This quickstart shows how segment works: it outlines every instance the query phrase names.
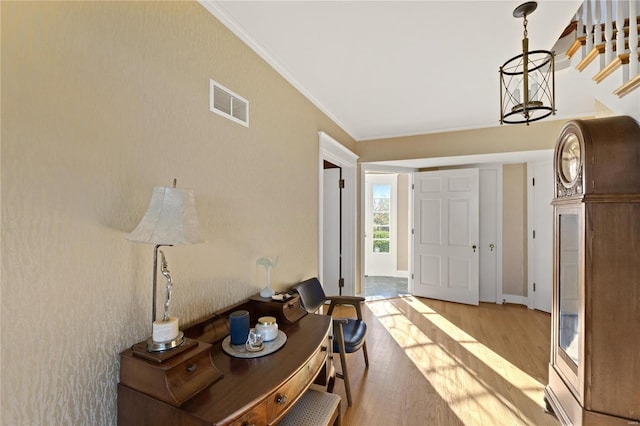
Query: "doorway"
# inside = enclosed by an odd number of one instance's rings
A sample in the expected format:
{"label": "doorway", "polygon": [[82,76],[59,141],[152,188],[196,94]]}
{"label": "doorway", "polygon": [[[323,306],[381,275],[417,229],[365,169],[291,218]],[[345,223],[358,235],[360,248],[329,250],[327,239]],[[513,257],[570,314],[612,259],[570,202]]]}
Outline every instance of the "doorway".
{"label": "doorway", "polygon": [[[368,172],[391,173],[406,173],[410,176],[420,170],[439,170],[474,167],[480,169],[480,290],[480,301],[494,303],[514,303],[527,306],[533,299],[527,295],[526,273],[537,267],[527,260],[526,249],[527,224],[531,219],[531,215],[527,220],[527,207],[538,202],[527,202],[526,168],[528,164],[539,162],[548,162],[553,156],[553,150],[540,150],[451,157],[411,159],[362,163],[361,168],[361,226],[361,235],[360,246],[364,247],[365,220],[364,211],[365,202],[364,175]],[[521,192],[518,197],[521,201],[520,209],[524,209],[521,215],[522,226],[515,228],[511,226],[505,228],[507,217],[516,216],[509,203],[514,203],[513,188]],[[408,293],[412,293],[414,285],[414,265],[409,265]],[[361,283],[366,282],[365,271],[364,253],[361,249]],[[516,264],[512,264],[513,256],[506,258],[506,254],[515,253],[523,256]],[[520,245],[511,240],[513,233],[520,234],[524,240]],[[519,268],[521,273],[515,282],[511,273],[513,268]],[[506,166],[509,170],[507,181],[503,187],[503,170]],[[512,172],[514,167],[519,171],[524,167],[524,179]],[[495,209],[489,215],[481,213],[492,204]],[[504,240],[502,235],[503,227],[506,231]],[[361,294],[364,295],[364,283]],[[490,191],[497,191],[489,196]],[[533,293],[530,288],[529,296]]]}
{"label": "doorway", "polygon": [[[417,169],[403,168],[396,165],[389,167],[376,164],[364,164],[362,168],[361,184],[362,222],[361,257],[361,295],[376,298],[385,298],[414,293],[417,266],[414,262],[414,241],[417,234],[414,230],[414,183]],[[402,230],[406,229],[406,243],[397,245],[399,249],[405,249],[407,254],[407,262],[398,268],[401,277],[407,276],[406,282],[403,278],[386,277],[367,275],[364,247],[369,251],[369,242],[365,242],[365,235],[368,229],[365,225],[367,200],[367,194],[365,181],[368,175],[397,175],[399,182],[406,177],[406,185],[397,187],[398,200],[405,194],[408,214],[398,214],[398,221],[407,220],[406,224],[398,224],[398,235],[402,235]],[[480,163],[466,167],[476,167],[479,171],[480,211],[480,233],[477,250],[479,254],[480,268],[479,285],[481,302],[499,303],[503,300],[502,293],[502,163]],[[434,169],[447,170],[459,169],[464,166],[451,166],[432,168]]]}
{"label": "doorway", "polygon": [[342,204],[343,200],[342,193],[344,182],[342,178],[342,169],[338,166],[330,162],[325,160],[323,168],[323,222],[325,230],[322,235],[323,241],[323,265],[322,282],[326,294],[331,295],[342,295],[342,291],[344,280],[342,268]]}
{"label": "doorway", "polygon": [[398,217],[397,198],[397,174],[367,174],[365,184],[366,197],[365,218],[365,248],[366,276],[384,276],[393,277],[397,275],[397,221]]}
{"label": "doorway", "polygon": [[[318,195],[318,278],[325,288],[325,293],[331,296],[340,295],[354,295],[356,280],[356,234],[357,212],[356,200],[357,174],[357,162],[358,156],[324,132],[319,132]],[[335,176],[329,175],[325,184],[325,160],[340,169],[343,183],[341,184],[342,200],[339,206],[339,221],[334,220],[336,209],[329,200],[325,207],[325,194],[334,191],[333,182]],[[330,277],[339,261],[341,265],[341,281],[337,282]],[[325,260],[325,244],[341,247],[337,250],[329,251]],[[325,210],[329,211],[328,217],[334,217],[325,223]],[[325,234],[331,237],[325,243]]]}
{"label": "doorway", "polygon": [[409,294],[409,274],[411,234],[410,219],[411,174],[390,172],[364,171],[363,176],[363,233],[364,239],[362,252],[364,257],[363,266],[364,275],[362,295],[368,299],[380,299]]}

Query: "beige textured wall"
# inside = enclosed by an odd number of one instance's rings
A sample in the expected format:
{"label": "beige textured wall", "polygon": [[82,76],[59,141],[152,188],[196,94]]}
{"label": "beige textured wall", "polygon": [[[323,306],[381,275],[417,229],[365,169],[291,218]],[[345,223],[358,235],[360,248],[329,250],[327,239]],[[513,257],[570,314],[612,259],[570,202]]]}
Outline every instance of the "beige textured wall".
{"label": "beige textured wall", "polygon": [[[144,214],[154,185],[169,185],[175,176],[179,187],[193,188],[205,243],[164,249],[175,283],[171,308],[183,324],[249,296],[262,288],[263,273],[254,263],[259,256],[281,257],[271,276],[276,289],[317,273],[318,131],[323,130],[353,150],[356,143],[195,2],[1,2],[2,127],[1,134],[1,297],[1,395],[0,420],[1,425],[52,424],[94,425],[115,423],[119,352],[150,335],[152,246],[128,242],[125,238]],[[209,82],[211,77],[250,101],[249,129],[209,112]]]}
{"label": "beige textured wall", "polygon": [[512,164],[503,166],[503,240],[502,244],[503,250],[503,294],[527,296],[526,263],[527,255],[526,248],[527,244],[526,235],[527,223],[526,219],[527,213],[527,196],[526,179],[527,171],[526,164]]}
{"label": "beige textured wall", "polygon": [[553,148],[561,127],[568,120],[548,120],[527,125],[508,125],[479,129],[385,139],[357,142],[356,152],[360,157],[359,161],[362,162],[440,157],[535,150]]}

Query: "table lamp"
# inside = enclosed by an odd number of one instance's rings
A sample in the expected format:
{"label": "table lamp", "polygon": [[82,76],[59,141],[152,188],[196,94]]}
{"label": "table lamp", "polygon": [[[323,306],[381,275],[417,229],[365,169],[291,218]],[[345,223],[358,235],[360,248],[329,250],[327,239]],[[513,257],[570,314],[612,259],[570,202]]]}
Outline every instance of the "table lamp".
{"label": "table lamp", "polygon": [[147,341],[147,352],[161,352],[180,346],[184,341],[184,334],[178,328],[178,318],[168,316],[168,310],[172,281],[164,255],[161,250],[162,262],[162,272],[167,280],[167,294],[164,306],[164,315],[160,321],[156,317],[157,276],[158,262],[158,251],[161,246],[171,246],[181,244],[196,244],[204,241],[201,234],[196,212],[194,194],[192,190],[176,188],[176,181],[174,178],[173,187],[154,187],[149,205],[145,215],[137,226],[126,238],[131,241],[155,245],[153,263],[152,335]]}

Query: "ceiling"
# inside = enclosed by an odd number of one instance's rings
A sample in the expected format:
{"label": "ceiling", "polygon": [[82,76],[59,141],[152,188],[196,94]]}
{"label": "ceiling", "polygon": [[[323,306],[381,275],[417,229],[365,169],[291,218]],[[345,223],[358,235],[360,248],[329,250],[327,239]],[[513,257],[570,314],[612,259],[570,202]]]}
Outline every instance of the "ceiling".
{"label": "ceiling", "polygon": [[[201,4],[250,46],[301,92],[356,140],[363,140],[499,126],[499,66],[522,51],[523,22],[521,18],[513,18],[513,10],[523,1],[227,1],[201,0]],[[551,50],[582,1],[538,0],[538,9],[528,17],[529,49]],[[595,101],[570,78],[576,71],[568,68],[556,72],[556,119],[563,119],[592,114]]]}

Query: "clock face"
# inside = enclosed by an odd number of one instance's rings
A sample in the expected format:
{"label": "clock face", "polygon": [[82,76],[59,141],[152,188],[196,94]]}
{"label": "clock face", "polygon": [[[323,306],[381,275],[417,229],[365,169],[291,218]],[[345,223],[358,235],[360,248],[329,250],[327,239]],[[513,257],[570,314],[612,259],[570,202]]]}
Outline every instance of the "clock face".
{"label": "clock face", "polygon": [[580,171],[581,161],[581,152],[580,143],[576,135],[572,133],[567,135],[562,144],[560,156],[560,174],[565,185],[572,185],[576,180]]}

